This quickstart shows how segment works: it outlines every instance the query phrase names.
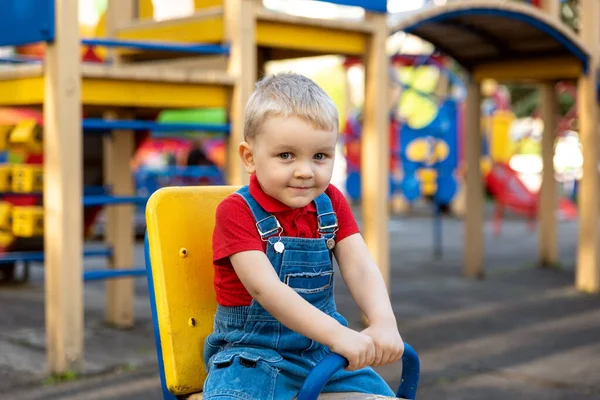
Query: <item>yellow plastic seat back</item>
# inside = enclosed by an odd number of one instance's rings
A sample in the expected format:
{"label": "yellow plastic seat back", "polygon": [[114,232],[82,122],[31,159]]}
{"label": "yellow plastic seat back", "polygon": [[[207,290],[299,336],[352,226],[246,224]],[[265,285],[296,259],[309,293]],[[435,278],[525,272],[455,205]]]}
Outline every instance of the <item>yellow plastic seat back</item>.
{"label": "yellow plastic seat back", "polygon": [[166,386],[173,395],[185,395],[201,391],[206,375],[203,360],[203,348],[205,339],[212,330],[216,304],[213,282],[212,247],[212,235],[216,208],[224,198],[239,188],[231,186],[203,186],[199,187],[171,187],[160,189],[151,196],[146,206],[147,236],[147,257],[150,261],[156,311],[155,321],[158,325]]}

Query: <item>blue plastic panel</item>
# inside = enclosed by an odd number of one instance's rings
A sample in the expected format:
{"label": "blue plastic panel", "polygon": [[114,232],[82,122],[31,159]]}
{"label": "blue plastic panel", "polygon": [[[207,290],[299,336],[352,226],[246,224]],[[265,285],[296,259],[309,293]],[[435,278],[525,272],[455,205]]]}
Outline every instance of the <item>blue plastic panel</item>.
{"label": "blue plastic panel", "polygon": [[55,36],[55,19],[54,4],[55,0],[0,0],[0,46],[13,46],[22,45],[40,42],[50,42],[54,40]]}
{"label": "blue plastic panel", "polygon": [[387,0],[319,0],[326,2],[341,5],[361,7],[367,11],[382,13],[387,13]]}

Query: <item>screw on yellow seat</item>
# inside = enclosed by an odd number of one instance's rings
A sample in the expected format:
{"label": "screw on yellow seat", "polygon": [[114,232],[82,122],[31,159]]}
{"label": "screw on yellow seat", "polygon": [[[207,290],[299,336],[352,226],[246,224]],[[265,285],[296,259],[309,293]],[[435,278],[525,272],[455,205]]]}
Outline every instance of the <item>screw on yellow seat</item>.
{"label": "screw on yellow seat", "polygon": [[[146,208],[147,233],[145,243],[146,266],[158,361],[164,399],[186,398],[190,400],[202,400],[201,392],[206,375],[203,359],[203,349],[205,338],[212,332],[214,315],[217,307],[213,285],[212,236],[216,208],[223,199],[239,188],[231,186],[201,186],[197,187],[169,187],[158,190],[149,199]],[[326,369],[316,367],[311,375],[317,376],[316,380],[307,379],[305,386],[312,386],[305,393],[315,393],[314,399],[318,394],[326,380],[319,379],[342,367],[343,362],[325,359],[320,364]],[[415,388],[408,393],[415,393],[419,372],[418,357],[408,345],[411,354],[407,368],[403,368],[403,382]],[[354,400],[381,399],[385,397],[356,393],[329,393],[320,395],[319,399],[334,400],[350,399]],[[410,377],[405,374],[412,370]]]}

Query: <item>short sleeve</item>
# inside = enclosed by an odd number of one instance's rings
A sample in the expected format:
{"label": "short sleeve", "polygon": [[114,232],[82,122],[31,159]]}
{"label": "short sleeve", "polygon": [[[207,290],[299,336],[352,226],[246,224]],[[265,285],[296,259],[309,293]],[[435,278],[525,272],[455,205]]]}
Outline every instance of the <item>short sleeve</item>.
{"label": "short sleeve", "polygon": [[332,203],[333,210],[335,211],[338,221],[338,226],[339,230],[336,234],[336,240],[340,241],[347,237],[360,232],[359,228],[352,212],[351,208],[342,192],[336,187],[334,185],[330,184],[325,193],[328,195]]}
{"label": "short sleeve", "polygon": [[247,204],[241,196],[234,194],[224,199],[217,208],[215,218],[215,225],[213,233],[213,261],[215,265],[228,264],[230,256],[243,251],[255,250],[264,251],[263,243],[260,238],[257,231],[252,213]]}

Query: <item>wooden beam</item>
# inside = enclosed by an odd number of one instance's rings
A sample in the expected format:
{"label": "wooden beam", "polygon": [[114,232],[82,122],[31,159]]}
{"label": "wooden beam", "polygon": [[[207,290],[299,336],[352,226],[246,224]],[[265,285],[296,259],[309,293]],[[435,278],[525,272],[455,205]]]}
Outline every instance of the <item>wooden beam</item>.
{"label": "wooden beam", "polygon": [[542,179],[542,183],[540,191],[540,206],[538,215],[539,221],[539,262],[542,267],[554,267],[558,261],[557,238],[558,238],[556,217],[557,205],[557,188],[555,176],[554,161],[554,149],[557,125],[558,102],[553,82],[548,82],[540,85],[542,114],[544,125],[544,129],[542,139],[542,160],[543,164]]}
{"label": "wooden beam", "polygon": [[255,86],[257,73],[256,24],[256,9],[259,5],[253,0],[225,0],[225,29],[227,40],[230,44],[230,54],[228,66],[228,72],[235,77],[235,82],[231,96],[229,113],[232,127],[228,142],[228,153],[227,180],[229,185],[244,185],[250,180],[244,169],[238,154],[238,146],[244,139],[244,116],[246,104]]}
{"label": "wooden beam", "polygon": [[540,58],[530,59],[525,58],[517,60],[500,61],[480,64],[476,66],[473,72],[473,76],[476,81],[481,81],[484,79],[493,79],[505,82],[536,82],[552,80],[556,80],[577,79],[582,73],[582,66],[580,61],[573,57],[558,57],[545,59]]}
{"label": "wooden beam", "polygon": [[229,89],[220,84],[210,85],[195,85],[188,83],[173,84],[162,81],[152,81],[118,80],[112,79],[84,79],[82,90],[83,102],[87,105],[92,105],[109,107],[184,108],[217,107],[223,107],[227,104]]}
{"label": "wooden beam", "polygon": [[[116,130],[103,139],[104,184],[109,187],[114,195],[133,196],[135,193],[130,161],[135,149],[135,133],[131,130]],[[134,255],[133,250],[135,246],[134,215],[134,205],[127,205],[123,204],[106,207],[105,232],[105,244],[113,249],[112,256],[107,261],[107,269],[123,269],[132,268]],[[127,328],[133,326],[134,322],[133,307],[134,291],[133,278],[123,278],[106,280],[106,308],[105,319],[108,324],[120,328]],[[106,112],[104,116],[105,120],[132,119],[132,115],[124,114],[120,115],[114,112]]]}
{"label": "wooden beam", "polygon": [[80,45],[78,21],[78,0],[55,0],[56,40],[46,46],[45,60],[44,139],[44,224],[50,234],[44,235],[45,267],[45,299],[47,356],[50,373],[62,374],[68,371],[81,371],[83,364],[83,288],[82,267],[83,213],[81,204],[82,192],[82,154],[81,107]]}
{"label": "wooden beam", "polygon": [[590,74],[580,77],[577,91],[579,112],[580,133],[583,155],[583,175],[581,180],[579,197],[579,233],[576,275],[576,288],[581,291],[595,293],[600,292],[600,261],[599,252],[600,248],[598,226],[598,205],[600,201],[598,165],[598,132],[599,116],[597,98],[597,79],[596,72],[599,66],[598,41],[600,37],[600,26],[597,22],[600,17],[600,3],[596,0],[580,0],[580,31],[583,42],[593,50],[590,60]]}
{"label": "wooden beam", "polygon": [[388,209],[389,195],[389,130],[388,107],[388,71],[389,63],[386,51],[386,43],[388,32],[385,15],[367,13],[367,22],[375,27],[368,39],[365,57],[365,86],[364,119],[361,143],[362,230],[365,241],[372,255],[380,270],[388,288],[390,284],[388,223],[389,213]]}
{"label": "wooden beam", "polygon": [[201,56],[154,60],[140,61],[136,62],[135,67],[137,68],[181,70],[193,70],[204,71],[209,70],[222,71],[226,70],[228,55],[201,55]]}
{"label": "wooden beam", "polygon": [[465,183],[466,187],[465,239],[464,244],[464,266],[463,271],[464,275],[474,278],[482,278],[484,274],[483,256],[484,252],[484,235],[483,226],[484,218],[483,184],[480,166],[481,150],[481,130],[480,126],[481,114],[480,110],[481,98],[480,88],[478,82],[470,81],[467,88],[465,123],[465,158],[467,167]]}
{"label": "wooden beam", "polygon": [[300,27],[319,27],[331,30],[335,30],[349,34],[353,32],[370,33],[376,30],[378,27],[367,18],[363,21],[349,21],[317,18],[298,16],[268,10],[263,8],[258,8],[256,14],[259,22],[277,22],[286,25]]}

